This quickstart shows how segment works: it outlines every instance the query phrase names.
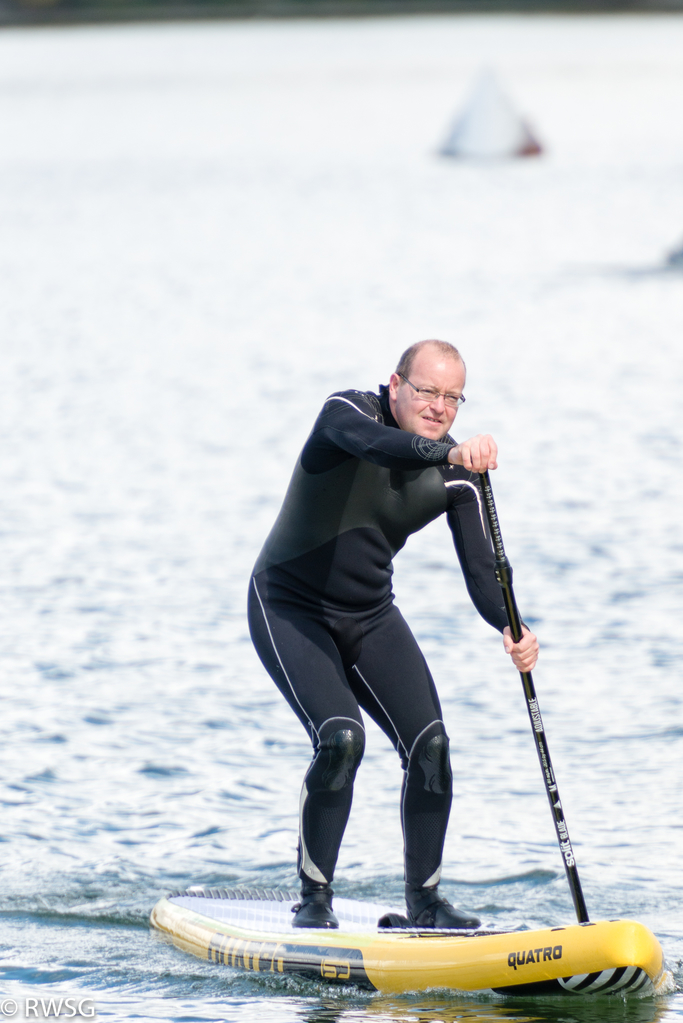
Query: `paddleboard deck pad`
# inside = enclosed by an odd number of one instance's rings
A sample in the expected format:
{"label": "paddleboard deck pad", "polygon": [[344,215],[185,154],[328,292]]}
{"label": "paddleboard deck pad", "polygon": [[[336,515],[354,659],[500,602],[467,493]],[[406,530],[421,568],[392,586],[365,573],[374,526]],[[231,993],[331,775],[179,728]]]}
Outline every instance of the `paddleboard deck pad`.
{"label": "paddleboard deck pad", "polygon": [[338,930],[300,929],[292,927],[292,907],[299,894],[283,890],[206,888],[195,886],[163,897],[152,910],[151,925],[181,949],[208,961],[236,969],[269,974],[291,974],[391,993],[447,988],[462,991],[493,991],[504,995],[590,994],[614,992],[647,995],[666,993],[673,985],[657,939],[645,926],[629,920],[616,920],[531,931],[457,931],[378,927],[378,921],[389,914],[401,915],[405,909],[335,897],[334,910],[340,925]]}

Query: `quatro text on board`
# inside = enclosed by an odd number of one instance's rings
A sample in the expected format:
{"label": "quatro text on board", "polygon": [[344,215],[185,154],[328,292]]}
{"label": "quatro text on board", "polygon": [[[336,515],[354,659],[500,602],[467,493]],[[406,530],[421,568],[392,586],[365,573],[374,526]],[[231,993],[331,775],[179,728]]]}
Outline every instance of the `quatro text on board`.
{"label": "quatro text on board", "polygon": [[558,945],[553,947],[549,946],[541,948],[531,949],[527,951],[509,953],[508,958],[508,966],[516,970],[518,966],[522,966],[538,962],[556,960],[562,958],[562,946]]}

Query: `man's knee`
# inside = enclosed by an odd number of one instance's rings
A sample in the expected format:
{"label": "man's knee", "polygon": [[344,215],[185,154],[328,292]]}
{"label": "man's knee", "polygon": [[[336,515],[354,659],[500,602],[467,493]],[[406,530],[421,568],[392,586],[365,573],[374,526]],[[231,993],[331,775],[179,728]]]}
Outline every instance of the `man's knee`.
{"label": "man's knee", "polygon": [[323,788],[329,791],[337,792],[353,784],[356,773],[364,752],[365,738],[363,728],[351,721],[343,720],[344,727],[338,728],[320,739],[318,750],[310,772],[318,774],[319,782]]}
{"label": "man's knee", "polygon": [[424,790],[439,795],[448,794],[452,788],[452,774],[450,760],[449,740],[440,722],[436,723],[431,727],[419,738],[411,752],[408,771],[413,774],[418,767],[422,776],[421,780]]}

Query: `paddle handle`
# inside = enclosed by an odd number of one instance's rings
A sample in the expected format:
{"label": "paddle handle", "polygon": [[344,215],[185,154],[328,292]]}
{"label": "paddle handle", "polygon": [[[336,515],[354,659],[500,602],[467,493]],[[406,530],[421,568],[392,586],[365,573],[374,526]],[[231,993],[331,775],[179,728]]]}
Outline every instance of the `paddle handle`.
{"label": "paddle handle", "polygon": [[[567,825],[565,820],[531,672],[520,672],[530,720],[546,789],[572,898],[579,923],[589,923],[589,918],[579,878]],[[505,552],[488,471],[480,474],[481,485],[496,561],[496,576],[501,586],[507,617],[513,640],[517,643],[522,637],[522,624],[515,598],[512,583],[513,571]]]}

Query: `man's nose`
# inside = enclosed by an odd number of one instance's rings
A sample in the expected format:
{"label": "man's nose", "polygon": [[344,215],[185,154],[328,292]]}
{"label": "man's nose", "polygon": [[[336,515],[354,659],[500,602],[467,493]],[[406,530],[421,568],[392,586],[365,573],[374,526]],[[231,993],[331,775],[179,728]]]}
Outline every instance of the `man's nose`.
{"label": "man's nose", "polygon": [[433,397],[433,398],[430,402],[430,406],[435,406],[441,411],[445,409],[445,398],[443,394],[439,393]]}

